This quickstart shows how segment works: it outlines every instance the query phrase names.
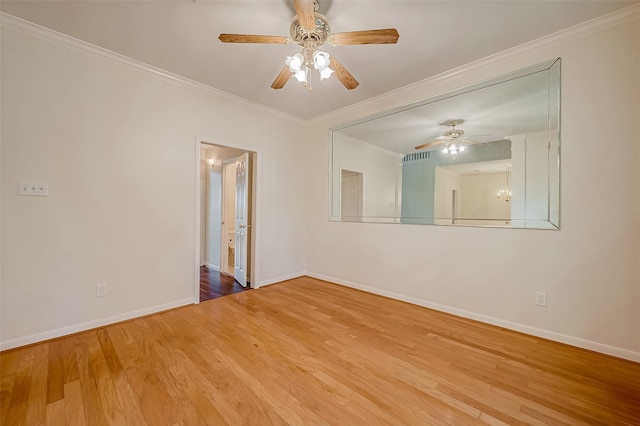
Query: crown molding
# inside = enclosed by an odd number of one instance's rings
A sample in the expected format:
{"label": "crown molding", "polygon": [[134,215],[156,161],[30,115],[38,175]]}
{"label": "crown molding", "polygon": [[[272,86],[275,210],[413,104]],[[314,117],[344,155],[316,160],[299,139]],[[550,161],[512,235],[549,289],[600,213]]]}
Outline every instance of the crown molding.
{"label": "crown molding", "polygon": [[338,119],[362,109],[372,106],[377,110],[374,105],[383,104],[389,109],[406,105],[407,101],[397,105],[397,98],[407,99],[403,95],[413,98],[417,89],[433,84],[444,83],[454,79],[461,75],[481,68],[506,62],[519,58],[593,34],[631,21],[640,19],[640,2],[632,5],[573,26],[488,56],[385,93],[362,101],[307,121],[316,123]]}
{"label": "crown molding", "polygon": [[520,45],[469,63],[372,98],[348,106],[321,116],[305,120],[266,106],[251,102],[246,99],[136,60],[31,22],[0,11],[0,26],[62,46],[153,77],[194,90],[222,97],[258,110],[267,112],[293,121],[313,123],[321,122],[386,101],[391,107],[398,106],[392,100],[400,95],[413,93],[417,88],[436,83],[443,83],[454,79],[459,75],[487,66],[497,64],[530,54],[629,22],[640,18],[640,3],[638,3]]}
{"label": "crown molding", "polygon": [[299,121],[299,118],[275,109],[251,102],[246,99],[185,77],[128,57],[62,33],[0,11],[0,27],[5,28],[55,44],[122,67],[190,89],[224,98],[229,100],[257,110],[274,114],[293,121]]}

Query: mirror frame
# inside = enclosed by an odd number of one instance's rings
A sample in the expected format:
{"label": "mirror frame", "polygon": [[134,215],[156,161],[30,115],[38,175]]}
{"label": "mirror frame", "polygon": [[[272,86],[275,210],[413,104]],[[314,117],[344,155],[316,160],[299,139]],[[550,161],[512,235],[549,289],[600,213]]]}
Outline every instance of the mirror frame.
{"label": "mirror frame", "polygon": [[[329,221],[382,223],[421,224],[452,226],[472,226],[529,229],[545,229],[558,230],[560,226],[560,108],[561,96],[560,89],[561,80],[560,69],[561,61],[559,57],[554,59],[469,86],[442,94],[434,97],[382,112],[330,128],[329,133]],[[497,221],[493,219],[478,219],[474,224],[458,223],[441,223],[437,217],[414,217],[409,220],[401,214],[378,216],[369,215],[346,217],[342,217],[340,203],[341,181],[336,183],[336,172],[342,173],[341,165],[336,158],[336,137],[342,131],[368,123],[372,123],[425,106],[437,107],[437,103],[494,86],[511,82],[534,75],[547,78],[546,95],[547,106],[546,129],[539,130],[546,133],[547,141],[546,176],[540,176],[541,180],[546,178],[546,182],[535,182],[538,187],[546,185],[546,206],[542,206],[542,210],[546,209],[546,213],[532,213],[528,210],[524,210],[524,217],[513,217],[507,222]],[[396,211],[401,212],[400,201],[402,194],[396,194]],[[522,172],[526,176],[526,152]],[[527,198],[527,187],[524,183],[524,193]],[[370,146],[385,150],[371,143]],[[396,187],[396,192],[403,192]],[[402,158],[402,154],[395,153]]]}

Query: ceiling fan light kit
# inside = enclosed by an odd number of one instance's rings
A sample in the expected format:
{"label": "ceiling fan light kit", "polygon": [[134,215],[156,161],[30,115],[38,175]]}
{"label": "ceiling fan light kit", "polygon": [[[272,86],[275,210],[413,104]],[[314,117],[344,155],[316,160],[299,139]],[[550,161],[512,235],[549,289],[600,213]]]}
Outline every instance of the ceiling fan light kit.
{"label": "ceiling fan light kit", "polygon": [[311,90],[309,83],[310,71],[317,70],[321,80],[328,79],[334,72],[340,82],[349,90],[355,89],[359,84],[350,72],[333,56],[326,52],[317,49],[326,43],[336,46],[368,44],[395,44],[400,36],[395,28],[345,32],[332,34],[327,18],[318,12],[319,8],[318,2],[313,0],[293,0],[296,15],[292,20],[290,27],[290,37],[242,34],[220,34],[219,41],[227,43],[251,43],[274,44],[286,44],[294,42],[302,47],[302,51],[286,58],[285,65],[271,85],[272,89],[281,89],[292,76]]}
{"label": "ceiling fan light kit", "polygon": [[448,154],[455,155],[459,152],[461,153],[465,151],[466,147],[463,145],[457,145],[456,143],[452,143],[447,147],[443,148],[442,151],[444,154]]}
{"label": "ceiling fan light kit", "polygon": [[452,130],[447,131],[443,135],[445,138],[445,147],[441,150],[445,154],[449,154],[453,156],[459,153],[465,152],[466,148],[462,143],[462,138],[464,134],[464,131],[460,129],[456,129],[455,126],[462,124],[465,120],[460,119],[458,120],[449,120],[443,124],[452,126]]}

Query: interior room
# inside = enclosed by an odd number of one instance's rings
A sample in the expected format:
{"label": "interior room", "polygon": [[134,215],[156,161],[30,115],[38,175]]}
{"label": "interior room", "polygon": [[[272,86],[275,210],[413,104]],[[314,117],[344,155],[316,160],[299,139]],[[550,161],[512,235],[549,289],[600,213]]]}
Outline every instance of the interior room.
{"label": "interior room", "polygon": [[[640,424],[640,191],[639,144],[640,120],[640,1],[399,2],[395,1],[297,0],[183,2],[39,1],[10,0],[1,2],[0,351],[2,424],[110,424],[127,421],[144,424],[280,424]],[[251,289],[201,303],[200,272],[202,266],[228,274]],[[224,196],[209,189],[243,175],[244,215],[226,217]],[[533,75],[539,90],[513,88]]]}

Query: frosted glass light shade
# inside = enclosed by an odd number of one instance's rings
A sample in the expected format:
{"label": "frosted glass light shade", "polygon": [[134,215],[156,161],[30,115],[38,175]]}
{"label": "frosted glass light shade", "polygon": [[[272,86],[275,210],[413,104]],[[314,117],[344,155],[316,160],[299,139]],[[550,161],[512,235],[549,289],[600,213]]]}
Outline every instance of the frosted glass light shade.
{"label": "frosted glass light shade", "polygon": [[320,71],[320,79],[322,80],[330,78],[333,72],[334,72],[331,68],[327,67],[326,67]]}
{"label": "frosted glass light shade", "polygon": [[293,56],[289,56],[286,60],[286,65],[290,67],[289,68],[291,72],[296,72],[300,71],[302,66],[304,62],[304,57],[299,53],[298,53]]}
{"label": "frosted glass light shade", "polygon": [[306,83],[307,81],[307,69],[303,67],[303,68],[299,70],[294,73],[294,77],[295,77],[297,81]]}
{"label": "frosted glass light shade", "polygon": [[325,69],[329,66],[330,60],[329,54],[325,52],[321,51],[316,51],[313,55],[314,68],[321,71]]}

